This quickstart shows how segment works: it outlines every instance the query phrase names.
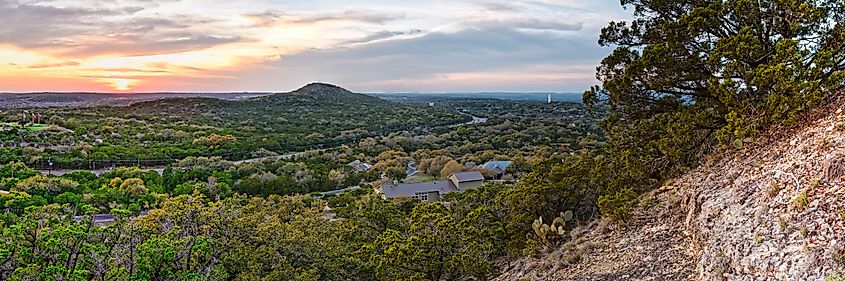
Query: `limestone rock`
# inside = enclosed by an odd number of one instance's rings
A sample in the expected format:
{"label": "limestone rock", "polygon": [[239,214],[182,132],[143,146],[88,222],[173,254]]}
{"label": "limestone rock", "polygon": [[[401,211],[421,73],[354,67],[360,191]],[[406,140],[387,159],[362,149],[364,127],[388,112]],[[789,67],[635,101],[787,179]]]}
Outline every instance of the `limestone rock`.
{"label": "limestone rock", "polygon": [[[702,165],[675,180],[671,192],[661,189],[645,195],[642,201],[658,202],[634,211],[636,220],[624,228],[611,226],[610,232],[599,222],[581,228],[570,243],[559,250],[562,255],[554,254],[544,258],[526,258],[502,267],[506,273],[499,280],[822,280],[831,275],[845,273],[845,199],[845,130],[827,130],[842,124],[845,120],[841,113],[845,107],[845,97],[841,97],[795,128],[774,130],[757,142]],[[583,254],[577,264],[562,263],[559,257],[589,241],[591,250]],[[773,184],[777,184],[779,192],[771,192]],[[551,268],[537,264],[554,264]]]}
{"label": "limestone rock", "polygon": [[842,177],[845,176],[845,153],[841,152],[837,152],[832,154],[825,159],[823,163],[823,172],[822,179],[828,182],[834,182],[841,181]]}

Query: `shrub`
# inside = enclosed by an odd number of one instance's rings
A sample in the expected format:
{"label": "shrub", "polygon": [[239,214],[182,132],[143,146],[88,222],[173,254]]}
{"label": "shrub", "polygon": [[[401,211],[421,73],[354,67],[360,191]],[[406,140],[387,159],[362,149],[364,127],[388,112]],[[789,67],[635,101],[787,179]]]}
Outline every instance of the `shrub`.
{"label": "shrub", "polygon": [[600,196],[597,204],[602,214],[614,221],[619,222],[627,221],[631,218],[634,208],[637,204],[637,193],[630,189],[624,189],[612,194]]}
{"label": "shrub", "polygon": [[793,206],[800,210],[805,210],[809,203],[808,195],[806,190],[802,190],[799,194],[799,195],[794,198],[793,202]]}
{"label": "shrub", "polygon": [[841,275],[830,275],[825,278],[826,281],[845,281],[845,276]]}

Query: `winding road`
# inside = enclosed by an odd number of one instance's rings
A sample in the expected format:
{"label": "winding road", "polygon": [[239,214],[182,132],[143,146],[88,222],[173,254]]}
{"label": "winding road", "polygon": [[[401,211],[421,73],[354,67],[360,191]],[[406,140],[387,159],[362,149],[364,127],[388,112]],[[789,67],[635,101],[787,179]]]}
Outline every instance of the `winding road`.
{"label": "winding road", "polygon": [[450,125],[449,128],[453,128],[461,126],[480,124],[487,122],[490,119],[486,118],[478,117],[465,112],[459,111],[458,113],[462,114],[463,115],[469,116],[473,119],[470,121],[458,124]]}

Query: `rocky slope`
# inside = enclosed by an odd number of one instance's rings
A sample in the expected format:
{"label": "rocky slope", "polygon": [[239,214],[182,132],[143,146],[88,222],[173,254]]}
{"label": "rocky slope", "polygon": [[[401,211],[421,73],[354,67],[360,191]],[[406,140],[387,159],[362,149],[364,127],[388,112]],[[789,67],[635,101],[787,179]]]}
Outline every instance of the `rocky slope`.
{"label": "rocky slope", "polygon": [[773,129],[768,136],[735,152],[723,153],[721,157],[710,159],[696,169],[641,198],[641,206],[636,212],[634,222],[624,228],[609,225],[605,222],[591,224],[573,232],[574,239],[559,250],[543,258],[527,258],[508,264],[499,280],[823,280],[828,276],[845,273],[845,144],[845,101],[841,98],[817,110],[797,127]]}

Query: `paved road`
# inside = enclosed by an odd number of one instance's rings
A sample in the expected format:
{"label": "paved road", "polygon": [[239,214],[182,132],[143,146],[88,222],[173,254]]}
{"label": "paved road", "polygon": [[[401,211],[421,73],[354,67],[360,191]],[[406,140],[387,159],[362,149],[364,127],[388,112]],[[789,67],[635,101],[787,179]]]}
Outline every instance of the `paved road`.
{"label": "paved road", "polygon": [[[313,153],[318,153],[327,151],[329,149],[318,149],[291,153],[274,156],[261,157],[237,161],[232,162],[235,165],[240,165],[246,163],[251,163],[269,160],[292,159],[290,158],[304,156]],[[113,223],[115,218],[112,214],[96,214],[91,217],[95,224],[106,225]],[[452,128],[460,126],[480,124],[488,121],[488,118],[482,118],[474,116],[464,112],[458,113],[473,117],[471,121],[448,126]],[[43,174],[60,176],[61,175],[80,170],[66,169],[58,170],[37,170]],[[332,195],[336,195],[361,188],[356,186],[344,189],[326,192],[322,192],[320,196]],[[99,176],[114,170],[113,167],[87,170]],[[141,168],[144,170],[150,170],[155,171],[162,175],[164,167],[152,167],[150,168]],[[73,218],[77,221],[82,221],[85,216],[77,216]],[[0,194],[9,193],[6,191],[0,190]],[[409,164],[408,169],[415,169]],[[141,214],[145,215],[146,211]]]}
{"label": "paved road", "polygon": [[[317,150],[312,150],[285,154],[274,156],[261,157],[231,162],[235,165],[239,165],[247,163],[253,163],[268,160],[290,159],[294,157],[300,157],[308,154],[326,151],[328,149],[321,149]],[[64,169],[54,170],[38,169],[39,172],[46,175],[51,175],[60,176],[64,174],[76,171],[89,171],[99,176],[114,170],[113,166],[108,168],[92,169],[84,170],[86,169]],[[155,167],[141,168],[141,169],[146,171],[150,170],[162,174],[165,168],[164,166]]]}
{"label": "paved road", "polygon": [[330,195],[332,195],[336,196],[347,192],[357,190],[362,188],[359,186],[352,186],[346,188],[337,190],[324,192],[320,192],[318,197],[322,197]]}
{"label": "paved road", "polygon": [[300,157],[305,156],[312,153],[319,153],[327,151],[329,149],[318,149],[316,150],[311,150],[291,153],[273,156],[261,157],[243,160],[233,162],[234,165],[238,165],[242,164],[247,163],[261,162],[267,160],[283,160],[281,159],[287,160],[296,157]]}
{"label": "paved road", "polygon": [[[109,225],[115,221],[115,216],[110,214],[95,214],[90,216],[94,223],[100,225]],[[144,210],[138,216],[134,216],[127,218],[130,220],[139,217],[147,215],[148,211]],[[80,222],[85,219],[85,216],[75,216],[74,219],[76,222]]]}
{"label": "paved road", "polygon": [[462,123],[453,125],[450,125],[449,128],[453,128],[461,126],[472,125],[484,123],[488,121],[490,119],[474,116],[468,113],[459,111],[460,114],[472,117],[472,120],[467,122]]}
{"label": "paved road", "polygon": [[[45,175],[51,175],[60,176],[67,173],[78,171],[89,171],[93,173],[98,176],[100,176],[106,173],[110,172],[114,170],[113,168],[109,167],[110,168],[92,169],[84,170],[86,169],[66,169],[52,170],[38,169],[37,171]],[[164,167],[152,167],[148,168],[142,168],[142,170],[148,170],[155,171],[160,174],[163,174]]]}
{"label": "paved road", "polygon": [[[247,163],[253,163],[268,160],[273,160],[290,159],[294,157],[299,157],[314,153],[321,153],[329,149],[319,149],[317,150],[311,150],[291,153],[273,156],[268,156],[236,161],[231,162],[235,165],[239,165]],[[92,169],[84,170],[86,169],[64,169],[54,170],[38,169],[39,172],[46,175],[51,175],[60,176],[64,174],[76,171],[89,171],[99,176],[114,170],[113,166],[108,168]],[[165,168],[163,165],[158,167],[154,167],[140,168],[146,171],[150,170],[162,174]]]}

